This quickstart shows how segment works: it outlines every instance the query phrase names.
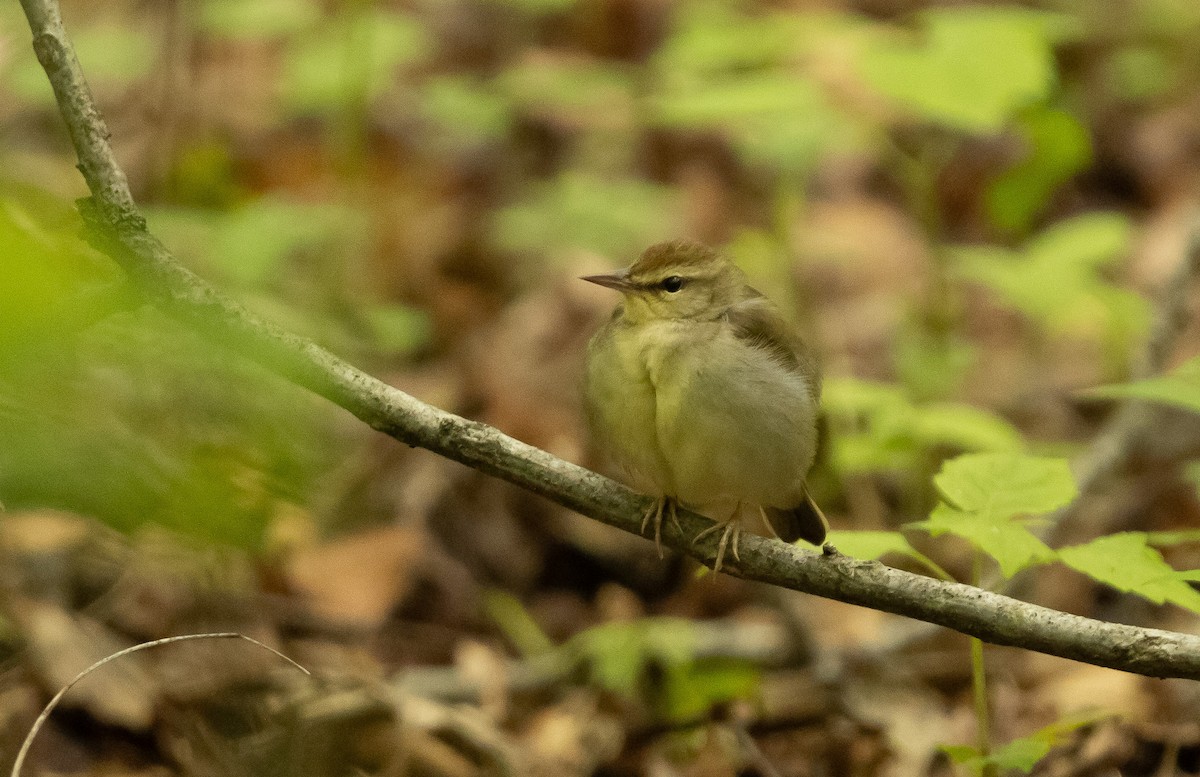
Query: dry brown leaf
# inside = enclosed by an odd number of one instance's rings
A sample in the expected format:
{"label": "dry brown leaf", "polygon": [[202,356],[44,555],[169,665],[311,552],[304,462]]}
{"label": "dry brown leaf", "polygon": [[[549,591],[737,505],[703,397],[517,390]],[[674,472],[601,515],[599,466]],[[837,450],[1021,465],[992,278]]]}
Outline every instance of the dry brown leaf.
{"label": "dry brown leaf", "polygon": [[383,527],[370,529],[296,554],[286,563],[286,573],[291,584],[304,596],[315,613],[334,622],[350,623],[365,628],[376,628],[408,593],[425,547],[425,541],[421,532],[409,527]]}

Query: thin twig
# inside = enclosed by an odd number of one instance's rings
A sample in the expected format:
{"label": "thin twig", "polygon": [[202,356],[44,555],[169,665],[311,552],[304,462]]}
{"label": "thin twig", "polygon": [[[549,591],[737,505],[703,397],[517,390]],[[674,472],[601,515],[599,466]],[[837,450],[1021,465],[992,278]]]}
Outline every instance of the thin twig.
{"label": "thin twig", "polygon": [[[106,237],[106,249],[154,304],[218,342],[345,408],[370,426],[412,446],[422,447],[517,485],[602,522],[635,534],[651,500],[603,477],[507,436],[492,427],[431,407],[357,369],[318,346],[253,315],[187,270],[147,231],[107,141],[108,132],[87,87],[53,0],[21,0],[31,27],[35,49],[53,87],[93,199],[80,204],[85,219]],[[1200,637],[1097,621],[1050,610],[965,585],[942,582],[836,553],[816,553],[749,535],[743,539],[742,561],[726,564],[725,571],[742,577],[935,623],[996,644],[1015,646],[1149,676],[1200,679]],[[680,510],[681,532],[668,525],[663,542],[712,566],[716,550],[715,537],[693,546],[689,539],[712,522],[696,513]]]}
{"label": "thin twig", "polygon": [[53,711],[69,691],[80,681],[90,674],[108,663],[133,653],[169,644],[192,640],[209,639],[242,639],[270,652],[287,662],[307,675],[311,674],[309,670],[279,651],[243,634],[234,632],[208,633],[179,635],[137,644],[111,654],[96,662],[81,672],[59,690],[43,709],[26,736],[18,753],[11,772],[11,777],[19,777],[28,752],[36,736]]}

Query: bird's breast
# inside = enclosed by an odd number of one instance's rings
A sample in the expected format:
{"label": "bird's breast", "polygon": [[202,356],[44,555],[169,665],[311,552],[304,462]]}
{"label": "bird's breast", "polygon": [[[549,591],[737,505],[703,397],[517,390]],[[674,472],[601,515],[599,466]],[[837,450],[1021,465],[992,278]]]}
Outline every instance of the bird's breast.
{"label": "bird's breast", "polygon": [[590,346],[585,388],[589,419],[594,438],[628,475],[634,487],[644,491],[674,495],[674,486],[659,443],[657,430],[658,398],[655,381],[662,378],[662,359],[655,344],[655,335],[640,326],[614,323],[597,334]]}

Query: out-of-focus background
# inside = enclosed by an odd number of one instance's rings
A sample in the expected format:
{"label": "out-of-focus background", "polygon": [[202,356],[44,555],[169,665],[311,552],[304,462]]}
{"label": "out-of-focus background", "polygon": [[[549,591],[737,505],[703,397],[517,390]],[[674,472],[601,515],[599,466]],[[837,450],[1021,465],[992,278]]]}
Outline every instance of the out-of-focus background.
{"label": "out-of-focus background", "polygon": [[[1200,163],[1200,5],[1190,0],[1020,2],[597,0],[67,0],[62,13],[150,229],[192,269],[251,308],[421,399],[593,468],[577,396],[583,347],[616,300],[576,277],[626,265],[650,242],[686,236],[727,251],[813,342],[825,365],[827,441],[812,486],[837,530],[889,531],[926,518],[938,499],[931,480],[947,456],[983,451],[1078,457],[1112,418],[1114,403],[1080,391],[1129,379],[1150,331],[1156,299],[1186,255]],[[424,451],[410,450],[133,299],[114,264],[84,242],[72,200],[87,195],[17,2],[0,1],[0,656],[0,766],[6,768],[47,697],[92,661],[135,642],[188,632],[237,630],[280,648],[317,673],[308,681],[242,643],[188,643],[130,657],[81,682],[38,739],[25,774],[90,775],[950,775],[986,768],[960,747],[979,746],[967,640],[887,615],[697,572],[697,565]],[[1197,416],[1175,410],[1095,489],[1053,542],[1063,546],[1115,532],[1157,532],[1162,554],[1133,540],[1128,556],[1165,565],[1125,585],[1049,563],[1005,580],[962,539],[910,531],[869,553],[918,572],[937,566],[1050,606],[1109,620],[1196,631],[1198,595],[1167,569],[1200,567],[1186,531],[1200,526]],[[1012,650],[986,650],[992,749],[1019,742],[987,768],[1051,775],[1200,774],[1200,685],[1150,680]],[[1172,344],[1169,368],[1200,352],[1200,330],[1190,324]]]}

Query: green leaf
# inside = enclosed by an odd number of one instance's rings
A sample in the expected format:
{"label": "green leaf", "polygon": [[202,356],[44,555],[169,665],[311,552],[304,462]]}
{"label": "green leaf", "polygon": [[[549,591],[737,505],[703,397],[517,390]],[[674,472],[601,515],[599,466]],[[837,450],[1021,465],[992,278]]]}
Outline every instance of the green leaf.
{"label": "green leaf", "polygon": [[1028,244],[1025,253],[1032,262],[1052,264],[1059,266],[1072,265],[1094,270],[1108,267],[1128,253],[1132,245],[1133,228],[1127,216],[1112,212],[1092,212],[1059,222],[1046,230]]}
{"label": "green leaf", "polygon": [[854,473],[906,469],[918,447],[910,434],[914,409],[898,386],[849,378],[834,378],[825,382],[823,405],[837,433],[831,436],[833,464],[839,472]]}
{"label": "green leaf", "polygon": [[385,93],[394,85],[396,69],[422,60],[433,47],[424,22],[416,17],[379,9],[368,9],[341,18],[335,23],[322,26],[300,40],[289,50],[282,86],[284,100],[293,110],[317,112],[340,109],[363,100],[370,101]]}
{"label": "green leaf", "polygon": [[421,112],[433,126],[430,139],[432,143],[451,151],[471,148],[500,140],[507,135],[513,123],[514,109],[510,99],[488,84],[476,83],[464,76],[451,75],[430,78],[420,87]]}
{"label": "green leaf", "polygon": [[851,39],[861,25],[845,15],[792,13],[752,15],[740,13],[727,2],[685,4],[681,9],[677,30],[653,59],[654,85],[648,101],[650,120],[663,126],[721,132],[744,159],[793,173],[806,173],[826,152],[863,150],[873,144],[875,128],[858,115],[844,110],[827,96],[827,89],[811,76],[811,68],[797,66],[806,49],[836,41],[852,47]]}
{"label": "green leaf", "polygon": [[669,670],[691,660],[694,653],[694,632],[688,620],[677,618],[654,618],[630,622],[611,623],[591,628],[573,637],[568,644],[586,664],[593,680],[603,688],[629,696],[636,695],[639,682],[648,665],[653,662]]}
{"label": "green leaf", "polygon": [[956,763],[962,764],[975,773],[979,773],[987,766],[994,766],[1004,770],[1012,769],[1027,773],[1056,746],[1062,743],[1070,733],[1084,726],[1092,724],[1111,715],[1106,713],[1089,711],[1054,722],[1031,734],[1012,741],[994,750],[985,757],[974,747],[958,745],[944,745],[940,748]]}
{"label": "green leaf", "polygon": [[918,407],[914,419],[914,437],[923,444],[947,446],[964,451],[1018,451],[1024,448],[1024,441],[1019,431],[1011,423],[992,412],[973,406],[955,403],[939,403]]}
{"label": "green leaf", "polygon": [[366,310],[366,318],[371,328],[376,343],[385,351],[401,354],[410,354],[429,343],[432,332],[432,325],[428,315],[423,311],[408,306],[395,304],[371,306]]}
{"label": "green leaf", "polygon": [[829,102],[820,86],[805,74],[780,69],[757,72],[724,74],[708,77],[693,83],[675,83],[659,91],[650,103],[653,122],[669,127],[724,131],[742,155],[753,161],[781,164],[790,170],[806,170],[826,152],[864,148],[869,142],[870,129]]}
{"label": "green leaf", "polygon": [[913,559],[928,568],[937,578],[951,580],[951,576],[931,559],[913,547],[900,532],[836,530],[829,532],[826,541],[842,553],[855,558],[877,560],[888,554],[899,554]]}
{"label": "green leaf", "polygon": [[806,19],[798,14],[773,14],[757,17],[740,14],[729,3],[696,3],[682,6],[675,31],[655,55],[654,67],[660,72],[671,75],[701,76],[778,64],[796,50],[798,40],[803,33]]}
{"label": "green leaf", "polygon": [[1092,157],[1091,139],[1086,127],[1070,113],[1036,105],[1024,113],[1017,121],[1015,129],[1028,150],[1023,159],[996,178],[986,189],[986,207],[991,221],[1003,231],[1024,234],[1058,187],[1090,164]]}
{"label": "green leaf", "polygon": [[1002,521],[1017,515],[1046,513],[1066,505],[1077,496],[1077,488],[1066,459],[1038,457],[1008,452],[992,452],[961,455],[945,463],[934,480],[939,492],[949,504],[961,510],[978,513],[987,520]]}
{"label": "green leaf", "polygon": [[1011,577],[1027,567],[1052,561],[1056,554],[1020,522],[1004,519],[1000,519],[974,512],[965,512],[940,503],[933,511],[929,520],[907,524],[908,527],[924,529],[934,536],[949,534],[963,538],[996,560],[1004,577]]}
{"label": "green leaf", "polygon": [[993,751],[986,760],[1002,769],[1014,769],[1027,773],[1032,770],[1035,765],[1050,752],[1054,743],[1048,739],[1037,737],[1027,737],[1014,740]]}
{"label": "green leaf", "polygon": [[826,382],[823,405],[836,431],[831,437],[833,462],[840,472],[866,472],[910,467],[914,454],[933,448],[949,448],[966,451],[1015,451],[1024,447],[1019,431],[1002,418],[981,408],[955,403],[914,404],[897,385],[843,378],[832,378]]}
{"label": "green leaf", "polygon": [[638,179],[609,177],[581,170],[568,170],[553,180],[531,188],[523,199],[502,209],[496,214],[493,226],[496,240],[505,250],[554,253],[583,248],[611,256],[633,255],[649,244],[671,236],[675,223],[676,202],[674,192],[666,187]]}
{"label": "green leaf", "polygon": [[1196,357],[1180,365],[1167,374],[1143,380],[1120,384],[1115,384],[1093,388],[1083,392],[1084,396],[1119,399],[1123,398],[1138,399],[1165,404],[1200,413],[1200,357]]}
{"label": "green leaf", "polygon": [[945,746],[941,748],[954,762],[966,767],[970,772],[980,774],[985,766],[994,766],[1003,769],[1013,769],[1026,773],[1030,772],[1037,763],[1049,753],[1053,746],[1053,742],[1037,737],[1027,737],[1012,741],[984,756],[974,747],[964,746]]}
{"label": "green leaf", "polygon": [[1118,590],[1136,594],[1158,604],[1171,603],[1200,613],[1200,594],[1186,582],[1188,574],[1175,571],[1149,543],[1149,535],[1139,532],[1126,532],[1101,537],[1088,543],[1064,548],[1059,551],[1060,560],[1072,568]]}
{"label": "green leaf", "polygon": [[[120,277],[114,265],[89,247],[79,237],[82,225],[72,204],[36,188],[0,182],[0,347],[0,368],[10,359],[47,358],[41,353],[61,350],[52,340],[60,331],[72,331],[71,319],[78,314],[81,325],[87,318],[88,299],[94,296],[93,304],[103,304],[102,291],[119,285]],[[1,406],[6,391],[0,391]]]}
{"label": "green leaf", "polygon": [[1106,281],[1099,272],[1127,253],[1131,240],[1131,227],[1126,216],[1110,213],[1094,213],[1061,222],[1028,243],[1023,252],[1015,253],[992,247],[965,247],[954,249],[958,274],[988,286],[1017,309],[1058,333],[1082,332],[1106,334],[1110,339],[1123,343],[1148,324],[1148,306],[1139,297]]}
{"label": "green leaf", "polygon": [[701,86],[663,95],[655,103],[657,121],[668,126],[693,127],[718,126],[734,121],[760,117],[799,122],[805,113],[818,108],[824,99],[813,82],[790,73],[769,71],[752,77],[725,77],[711,80]]}
{"label": "green leaf", "polygon": [[867,531],[835,530],[828,533],[827,542],[837,548],[839,552],[855,558],[866,559],[878,559],[890,553],[909,555],[915,552],[908,540],[898,531]]}
{"label": "green leaf", "polygon": [[1165,95],[1180,84],[1180,69],[1172,60],[1171,52],[1152,45],[1128,45],[1110,54],[1104,66],[1103,80],[1120,99],[1135,102],[1146,102]]}
{"label": "green leaf", "polygon": [[972,764],[973,767],[982,762],[980,752],[977,748],[966,745],[941,745],[940,748],[954,763],[963,764]]}
{"label": "green leaf", "polygon": [[587,125],[621,123],[632,114],[633,80],[627,69],[603,61],[564,57],[541,56],[524,60],[510,67],[499,76],[496,83],[496,91],[514,104],[545,113],[552,117]]}
{"label": "green leaf", "polygon": [[710,712],[713,706],[741,699],[752,699],[758,696],[761,690],[761,671],[753,664],[747,661],[727,658],[710,658],[697,661],[688,661],[666,667],[661,706],[666,717],[671,720],[690,721]]}
{"label": "green leaf", "polygon": [[1150,532],[1146,534],[1148,544],[1158,547],[1166,547],[1197,542],[1200,542],[1200,529],[1170,531]]}
{"label": "green leaf", "polygon": [[876,89],[916,112],[922,118],[970,132],[996,132],[1003,128],[1016,111],[1047,96],[1054,81],[1054,65],[1045,16],[1018,9],[996,7],[929,10],[920,15],[923,31],[916,41],[892,40],[866,49],[859,65],[864,77]]}
{"label": "green leaf", "polygon": [[900,387],[893,384],[847,377],[832,377],[825,382],[823,405],[827,411],[845,415],[873,414],[894,408],[903,408],[904,413],[910,412],[909,403]]}

